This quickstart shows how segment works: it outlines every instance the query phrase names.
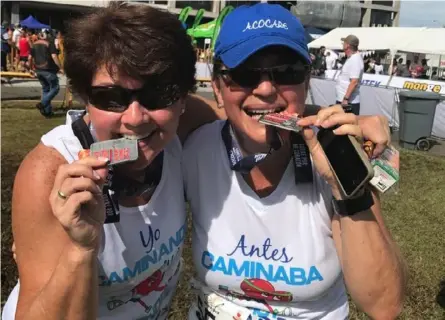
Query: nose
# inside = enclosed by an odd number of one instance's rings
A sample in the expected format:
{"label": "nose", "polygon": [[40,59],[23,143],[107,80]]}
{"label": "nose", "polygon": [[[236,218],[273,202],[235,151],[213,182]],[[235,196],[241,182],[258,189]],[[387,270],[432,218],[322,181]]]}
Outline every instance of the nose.
{"label": "nose", "polygon": [[266,73],[262,73],[260,81],[256,88],[253,90],[253,94],[266,97],[269,96],[276,94],[276,88],[274,84],[270,74]]}
{"label": "nose", "polygon": [[132,101],[128,108],[124,111],[121,119],[122,123],[127,125],[130,126],[135,127],[142,124],[143,123],[147,121],[148,115],[143,105],[141,105],[137,100],[133,100],[135,101]]}

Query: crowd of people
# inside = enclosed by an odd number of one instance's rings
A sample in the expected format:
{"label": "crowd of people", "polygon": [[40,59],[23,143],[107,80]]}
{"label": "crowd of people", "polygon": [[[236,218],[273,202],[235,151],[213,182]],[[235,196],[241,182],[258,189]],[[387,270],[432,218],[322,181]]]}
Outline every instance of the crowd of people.
{"label": "crowd of people", "polygon": [[11,25],[3,21],[1,29],[2,48],[1,71],[33,72],[36,67],[34,63],[31,50],[36,42],[40,39],[45,39],[50,43],[54,44],[59,61],[63,64],[64,55],[63,36],[61,31],[46,29],[31,29],[23,27],[19,24],[15,25]]}
{"label": "crowd of people", "polygon": [[[344,197],[317,139],[316,128],[335,128],[334,134],[369,140],[375,147],[372,156],[378,156],[389,142],[388,123],[381,117],[355,115],[336,105],[307,114],[306,102],[312,62],[307,46],[306,33],[300,21],[282,6],[264,3],[237,7],[224,20],[215,47],[212,82],[216,102],[190,95],[196,83],[196,52],[180,21],[173,14],[151,7],[111,1],[107,7],[97,9],[71,22],[65,38],[65,72],[73,88],[86,103],[86,111],[70,110],[65,123],[42,136],[41,141],[24,159],[15,177],[12,205],[12,223],[19,280],[3,308],[2,319],[166,319],[184,263],[181,257],[187,225],[185,195],[192,212],[192,247],[196,278],[191,282],[196,294],[188,312],[188,320],[209,319],[346,319],[349,313],[348,292],[359,307],[373,319],[394,319],[400,313],[405,289],[405,270],[399,250],[383,220],[378,192],[370,187],[362,187],[351,200]],[[108,151],[109,142],[137,148],[136,160],[115,166],[109,165],[113,157],[96,157],[91,150],[94,142]],[[258,115],[281,112],[299,115],[298,125],[304,128],[297,134],[265,125],[258,121]],[[351,38],[343,41],[350,56],[356,53],[356,41]],[[341,99],[354,99],[350,87]]]}
{"label": "crowd of people", "polygon": [[[402,57],[393,59],[392,68],[390,65],[386,66],[382,63],[384,57],[378,54],[374,54],[363,58],[364,68],[365,73],[384,75],[389,75],[414,78],[423,79],[429,79],[428,72],[429,68],[427,59],[419,59],[419,56],[414,56],[413,62],[409,59],[405,61]],[[347,59],[347,55],[340,55],[322,46],[320,49],[316,50],[311,53],[311,57],[314,67],[311,73],[316,76],[323,76],[326,70],[341,70]],[[433,72],[433,79],[435,75]]]}
{"label": "crowd of people", "polygon": [[[61,31],[44,29],[40,30],[34,30],[28,29],[19,25],[15,26],[8,26],[7,23],[3,23],[1,32],[2,36],[2,58],[1,65],[2,71],[9,71],[26,72],[30,73],[38,79],[42,87],[42,94],[41,101],[35,105],[44,117],[49,118],[53,115],[51,102],[59,91],[59,81],[58,74],[63,74],[63,67],[65,54],[64,43],[64,39]],[[67,89],[69,105],[72,101],[71,93]]]}

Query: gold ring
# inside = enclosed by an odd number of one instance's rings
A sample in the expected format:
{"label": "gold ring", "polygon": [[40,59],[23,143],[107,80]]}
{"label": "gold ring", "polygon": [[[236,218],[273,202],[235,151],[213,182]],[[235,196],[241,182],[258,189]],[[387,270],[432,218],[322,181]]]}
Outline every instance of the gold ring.
{"label": "gold ring", "polygon": [[68,198],[63,192],[59,190],[57,193],[58,193],[58,195],[61,199],[66,200]]}

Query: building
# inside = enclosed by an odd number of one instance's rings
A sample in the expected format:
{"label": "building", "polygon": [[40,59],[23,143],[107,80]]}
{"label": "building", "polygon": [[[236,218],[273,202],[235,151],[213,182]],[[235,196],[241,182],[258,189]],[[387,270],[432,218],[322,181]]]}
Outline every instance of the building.
{"label": "building", "polygon": [[[195,15],[198,9],[202,8],[206,9],[202,22],[203,23],[216,18],[221,10],[227,5],[236,6],[258,2],[277,3],[289,9],[293,6],[306,8],[305,15],[310,18],[309,15],[318,15],[318,19],[305,19],[310,22],[305,26],[320,28],[328,31],[336,27],[347,26],[361,26],[365,27],[372,26],[398,26],[400,4],[400,0],[388,1],[363,0],[359,1],[325,1],[321,2],[303,1],[232,1],[228,0],[200,1],[184,1],[168,0],[164,1],[150,0],[127,0],[133,2],[154,6],[178,14],[185,7],[189,6],[195,9],[190,12],[191,18]],[[69,18],[77,16],[94,6],[106,6],[110,0],[29,0],[25,1],[1,1],[2,20],[15,24],[24,19],[30,14],[43,23],[48,24],[57,29],[64,29],[64,24]],[[361,12],[357,10],[357,18],[347,24],[343,24],[352,13],[342,9],[343,5],[348,6],[352,4],[360,8]],[[336,12],[344,17],[332,22],[332,11],[326,10],[325,6],[337,7]],[[329,19],[331,20],[329,25],[322,25]],[[315,6],[319,6],[320,10],[311,10]],[[304,22],[304,17],[298,15]]]}
{"label": "building", "polygon": [[381,1],[366,0],[360,1],[361,13],[361,27],[369,27],[392,26],[396,27],[399,26],[400,8],[400,0],[391,1],[387,0]]}

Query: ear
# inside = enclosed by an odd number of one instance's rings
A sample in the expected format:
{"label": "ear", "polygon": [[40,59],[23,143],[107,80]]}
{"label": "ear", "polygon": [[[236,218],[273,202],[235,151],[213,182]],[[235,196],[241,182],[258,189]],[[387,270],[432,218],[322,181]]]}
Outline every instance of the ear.
{"label": "ear", "polygon": [[221,78],[217,77],[212,80],[212,87],[214,95],[214,97],[217,103],[218,107],[218,108],[222,108],[224,105],[224,104],[221,92],[220,83],[220,79]]}

